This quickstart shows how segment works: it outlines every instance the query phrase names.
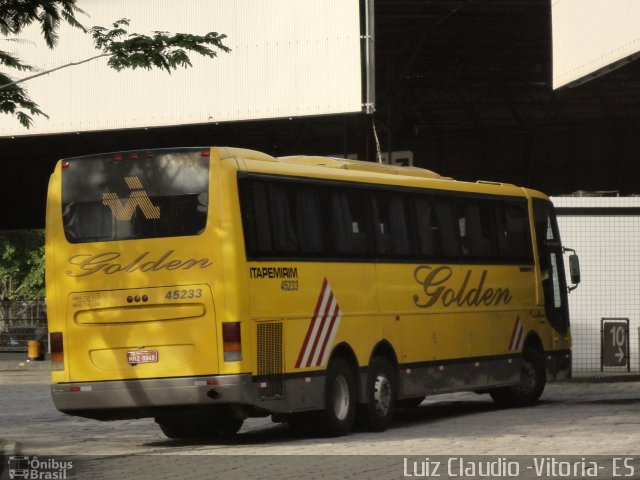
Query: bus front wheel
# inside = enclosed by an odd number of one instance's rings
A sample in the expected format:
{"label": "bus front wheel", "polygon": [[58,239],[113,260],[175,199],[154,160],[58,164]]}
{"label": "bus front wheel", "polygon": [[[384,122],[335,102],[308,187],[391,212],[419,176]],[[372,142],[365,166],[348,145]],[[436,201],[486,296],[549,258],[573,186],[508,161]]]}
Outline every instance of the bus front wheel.
{"label": "bus front wheel", "polygon": [[539,399],[543,392],[546,384],[546,367],[543,353],[535,349],[531,348],[525,347],[522,360],[521,379],[520,383],[517,385],[495,389],[489,392],[494,401],[500,406],[513,407],[525,406],[534,404]]}

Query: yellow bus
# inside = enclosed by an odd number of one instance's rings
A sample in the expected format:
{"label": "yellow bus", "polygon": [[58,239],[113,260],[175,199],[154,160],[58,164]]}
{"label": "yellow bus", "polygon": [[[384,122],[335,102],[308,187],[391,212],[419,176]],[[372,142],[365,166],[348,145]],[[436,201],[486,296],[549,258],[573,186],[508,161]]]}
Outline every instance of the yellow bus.
{"label": "yellow bus", "polygon": [[270,415],[297,428],[313,427],[331,435],[347,434],[355,423],[377,432],[388,427],[395,407],[417,405],[428,395],[456,391],[488,393],[501,405],[528,405],[539,399],[547,381],[571,376],[571,346],[563,252],[551,201],[541,193],[511,185],[488,182],[459,182],[416,167],[396,167],[352,160],[304,156],[278,158],[246,149],[209,147],[130,151],[71,158],[59,161],[49,183],[46,228],[46,277],[52,368],[52,396],[57,409],[68,414],[104,420],[153,417],[169,438],[236,434],[245,418]]}

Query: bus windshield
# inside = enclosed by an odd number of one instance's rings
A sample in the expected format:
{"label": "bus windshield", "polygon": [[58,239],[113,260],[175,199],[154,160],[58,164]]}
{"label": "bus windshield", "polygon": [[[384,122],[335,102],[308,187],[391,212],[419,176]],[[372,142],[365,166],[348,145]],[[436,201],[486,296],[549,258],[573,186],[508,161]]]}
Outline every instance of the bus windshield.
{"label": "bus windshield", "polygon": [[69,159],[63,162],[62,177],[62,212],[65,237],[71,243],[78,243],[192,235],[200,234],[205,229],[208,205],[209,163],[208,150],[191,148],[99,155]]}

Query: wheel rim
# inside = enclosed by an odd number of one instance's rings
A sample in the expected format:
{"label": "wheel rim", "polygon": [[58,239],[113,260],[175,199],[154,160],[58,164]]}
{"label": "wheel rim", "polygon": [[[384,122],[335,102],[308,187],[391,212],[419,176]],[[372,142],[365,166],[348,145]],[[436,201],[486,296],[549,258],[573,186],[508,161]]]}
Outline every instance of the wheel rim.
{"label": "wheel rim", "polygon": [[386,416],[388,414],[391,407],[392,392],[391,383],[387,377],[383,375],[379,375],[375,377],[374,388],[374,393],[373,397],[375,409],[377,414],[382,417]]}
{"label": "wheel rim", "polygon": [[350,403],[350,394],[347,381],[344,376],[340,376],[334,380],[333,397],[333,408],[335,416],[339,420],[345,420],[348,415]]}

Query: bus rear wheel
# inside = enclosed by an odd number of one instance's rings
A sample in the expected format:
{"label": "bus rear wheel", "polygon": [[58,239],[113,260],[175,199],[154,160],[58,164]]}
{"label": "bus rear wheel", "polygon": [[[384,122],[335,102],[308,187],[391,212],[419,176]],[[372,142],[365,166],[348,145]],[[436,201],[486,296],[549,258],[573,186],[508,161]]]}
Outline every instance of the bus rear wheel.
{"label": "bus rear wheel", "polygon": [[358,407],[358,423],[361,428],[372,431],[383,431],[387,429],[392,419],[395,402],[396,392],[396,378],[394,368],[386,358],[382,357],[374,357],[369,364],[369,370],[366,390],[367,403]]}
{"label": "bus rear wheel", "polygon": [[519,384],[513,386],[495,389],[489,392],[492,398],[498,405],[508,407],[516,407],[532,405],[538,401],[544,390],[546,383],[546,367],[543,353],[535,349],[526,346],[523,352],[521,375],[521,380]]}
{"label": "bus rear wheel", "polygon": [[239,431],[243,424],[243,420],[230,417],[161,417],[155,419],[165,436],[172,439],[197,438],[216,438],[223,439],[231,437]]}

